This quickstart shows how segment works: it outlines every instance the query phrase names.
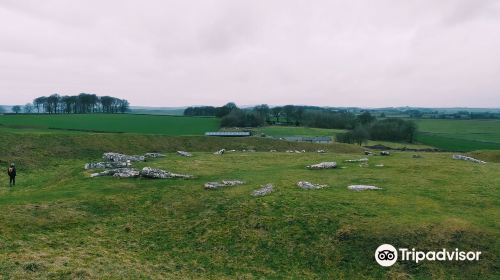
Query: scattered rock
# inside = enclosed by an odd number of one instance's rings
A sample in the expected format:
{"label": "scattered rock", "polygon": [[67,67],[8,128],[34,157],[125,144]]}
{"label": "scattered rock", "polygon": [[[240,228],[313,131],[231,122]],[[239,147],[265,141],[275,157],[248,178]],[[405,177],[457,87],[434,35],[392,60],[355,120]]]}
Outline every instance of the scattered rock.
{"label": "scattered rock", "polygon": [[375,186],[365,185],[351,185],[347,187],[350,190],[356,191],[371,190],[379,190],[383,189]]}
{"label": "scattered rock", "polygon": [[413,154],[412,157],[413,158],[421,158],[422,156],[417,154]]}
{"label": "scattered rock", "polygon": [[270,150],[270,152],[278,152],[275,150]]}
{"label": "scattered rock", "polygon": [[156,179],[162,179],[179,178],[188,179],[193,177],[192,175],[180,174],[173,173],[159,169],[157,169],[149,167],[145,167],[141,170],[140,174],[142,177]]}
{"label": "scattered rock", "polygon": [[296,150],[293,152],[297,153],[301,153],[301,151]]}
{"label": "scattered rock", "polygon": [[378,165],[374,165],[377,167],[384,167],[384,164],[376,164]]}
{"label": "scattered rock", "polygon": [[367,158],[363,158],[359,159],[355,159],[349,160],[345,160],[345,162],[352,163],[364,162],[368,162],[370,160]]}
{"label": "scattered rock", "polygon": [[453,159],[457,160],[461,160],[470,161],[476,163],[485,164],[486,162],[481,160],[466,156],[462,155],[454,154],[453,157]]}
{"label": "scattered rock", "polygon": [[374,154],[370,151],[364,151],[365,155],[370,156]]}
{"label": "scattered rock", "polygon": [[222,187],[231,186],[241,185],[245,183],[244,181],[236,180],[223,180],[220,182],[208,182],[204,184],[205,189],[217,189]]}
{"label": "scattered rock", "polygon": [[110,176],[122,178],[136,178],[140,176],[147,178],[163,179],[176,178],[183,178],[185,179],[194,177],[191,175],[177,174],[166,171],[160,169],[156,169],[148,167],[144,167],[141,171],[131,168],[118,168],[106,170],[102,172],[92,174],[89,176],[93,177],[106,176]]}
{"label": "scattered rock", "polygon": [[311,169],[330,169],[338,167],[336,162],[322,162],[320,163],[306,166],[306,168]]}
{"label": "scattered rock", "polygon": [[224,154],[226,150],[224,149],[222,149],[217,151],[213,154],[216,155],[223,155]]}
{"label": "scattered rock", "polygon": [[390,154],[390,152],[388,151],[381,151],[380,154],[382,156],[389,156]]}
{"label": "scattered rock", "polygon": [[140,173],[138,170],[130,168],[117,168],[115,169],[106,170],[104,171],[99,173],[95,173],[91,174],[91,177],[108,176],[112,176],[122,178],[132,178],[139,177]]}
{"label": "scattered rock", "polygon": [[326,185],[315,184],[310,182],[305,181],[301,181],[297,183],[297,186],[303,189],[320,189],[328,186]]}
{"label": "scattered rock", "polygon": [[131,166],[130,160],[125,162],[104,162],[86,163],[84,167],[86,170],[91,169],[110,169],[123,168]]}
{"label": "scattered rock", "polygon": [[359,164],[359,167],[369,167],[369,164],[367,162],[363,162]]}
{"label": "scattered rock", "polygon": [[294,151],[292,150],[287,150],[286,153],[294,153]]}
{"label": "scattered rock", "polygon": [[264,196],[270,194],[272,191],[273,193],[273,185],[269,183],[263,186],[259,189],[253,191],[252,196]]}
{"label": "scattered rock", "polygon": [[114,162],[118,162],[137,161],[145,161],[145,157],[144,156],[134,155],[126,155],[112,152],[108,152],[103,154],[103,159],[107,160],[106,161]]}
{"label": "scattered rock", "polygon": [[146,158],[158,158],[165,157],[165,155],[160,153],[156,153],[152,152],[154,153],[147,153],[143,156]]}
{"label": "scattered rock", "polygon": [[205,182],[204,188],[207,189],[217,189],[224,186],[222,183],[218,182],[207,182],[206,184]]}
{"label": "scattered rock", "polygon": [[325,153],[325,150],[317,150],[317,153]]}
{"label": "scattered rock", "polygon": [[241,185],[245,183],[244,181],[236,180],[222,180],[222,184],[225,186],[232,186]]}
{"label": "scattered rock", "polygon": [[113,177],[124,178],[136,178],[140,176],[140,172],[136,170],[130,169],[126,169],[128,170],[123,170],[120,172],[116,172],[118,173],[113,174]]}
{"label": "scattered rock", "polygon": [[188,152],[184,151],[177,151],[177,155],[178,154],[185,157],[192,157],[192,154]]}

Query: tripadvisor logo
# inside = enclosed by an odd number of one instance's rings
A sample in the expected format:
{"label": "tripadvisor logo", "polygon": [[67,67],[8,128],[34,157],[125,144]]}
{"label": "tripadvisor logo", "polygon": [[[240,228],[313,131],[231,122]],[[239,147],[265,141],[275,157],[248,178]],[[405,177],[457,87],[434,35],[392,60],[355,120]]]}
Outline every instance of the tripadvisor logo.
{"label": "tripadvisor logo", "polygon": [[379,265],[386,267],[392,266],[398,259],[401,261],[411,261],[417,263],[424,261],[478,261],[482,252],[478,251],[461,251],[457,248],[454,250],[443,249],[436,251],[419,251],[414,248],[410,249],[406,248],[401,248],[397,249],[393,246],[389,244],[382,244],[375,250],[375,259]]}
{"label": "tripadvisor logo", "polygon": [[398,254],[396,248],[389,244],[382,244],[376,249],[375,254],[375,258],[379,265],[386,267],[392,266],[397,260],[398,258]]}

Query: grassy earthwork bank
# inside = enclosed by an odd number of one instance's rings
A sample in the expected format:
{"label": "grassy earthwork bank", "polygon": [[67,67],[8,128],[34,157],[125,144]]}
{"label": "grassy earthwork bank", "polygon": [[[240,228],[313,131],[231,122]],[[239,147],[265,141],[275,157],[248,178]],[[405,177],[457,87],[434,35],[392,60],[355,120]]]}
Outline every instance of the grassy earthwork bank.
{"label": "grassy earthwork bank", "polygon": [[201,136],[175,136],[101,133],[59,133],[55,132],[49,133],[13,133],[4,131],[0,136],[0,166],[7,167],[8,160],[18,162],[20,169],[33,167],[51,163],[57,163],[58,160],[75,159],[95,160],[101,157],[102,153],[110,151],[118,151],[124,153],[167,152],[174,152],[181,150],[200,152],[213,152],[222,148],[229,149],[266,151],[275,150],[283,151],[290,150],[306,150],[311,152],[321,148],[334,152],[350,153],[363,151],[359,146],[337,143],[331,145],[293,142],[256,137],[242,138],[225,138]]}
{"label": "grassy earthwork bank", "polygon": [[[483,165],[451,159],[450,153],[421,153],[422,158],[412,158],[413,153],[395,152],[389,157],[371,156],[368,168],[342,161],[364,157],[361,149],[354,145],[293,143],[256,137],[235,139],[198,137],[176,137],[156,135],[80,133],[14,133],[4,129],[0,135],[0,157],[2,170],[9,161],[17,161],[19,169],[18,186],[8,189],[6,173],[0,172],[0,278],[11,279],[75,278],[84,279],[106,278],[167,279],[494,279],[499,277],[500,236],[500,163],[491,162]],[[101,153],[109,151],[137,154],[152,151],[167,153],[165,158],[139,163],[135,167],[152,166],[175,172],[196,175],[190,180],[119,179],[110,177],[89,178],[90,171],[83,170],[84,162],[99,160]],[[437,250],[442,248],[483,251],[479,262],[399,262],[389,268],[380,267],[374,260],[373,252],[382,243],[422,250]],[[224,179],[238,179],[247,181],[245,185],[216,190],[204,190],[203,183]],[[306,170],[305,165],[323,161],[338,161],[341,168],[327,170]],[[251,197],[251,192],[267,182],[275,185],[275,192],[263,197]],[[353,192],[346,189],[350,184],[368,184],[383,187],[381,191]],[[301,179],[330,186],[320,190],[302,190],[295,185]],[[174,152],[179,149],[193,151],[193,158],[178,157]],[[220,148],[235,149],[239,151],[218,156],[211,153]],[[481,157],[498,158],[497,152],[484,151],[474,154]],[[286,149],[308,150],[306,153],[284,153]],[[328,150],[323,154],[315,153],[317,149]],[[252,148],[258,152],[241,152]]]}
{"label": "grassy earthwork bank", "polygon": [[342,133],[347,130],[337,129],[311,128],[309,127],[287,126],[267,126],[263,127],[254,129],[254,133],[258,135],[262,133],[268,136],[278,137],[297,136],[334,136],[338,133]]}

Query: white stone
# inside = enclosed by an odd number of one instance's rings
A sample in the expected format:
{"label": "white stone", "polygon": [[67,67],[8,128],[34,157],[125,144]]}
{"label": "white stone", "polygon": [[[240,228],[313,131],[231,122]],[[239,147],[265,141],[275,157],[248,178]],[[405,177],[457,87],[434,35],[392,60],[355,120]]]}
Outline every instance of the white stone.
{"label": "white stone", "polygon": [[457,160],[461,160],[470,161],[476,163],[484,164],[487,162],[480,160],[470,157],[462,155],[454,154],[453,157],[453,159]]}
{"label": "white stone", "polygon": [[208,182],[204,184],[205,189],[217,189],[222,187],[231,186],[235,186],[244,184],[246,182],[239,180],[223,180],[220,182]]}
{"label": "white stone", "polygon": [[145,157],[144,156],[136,155],[128,155],[111,152],[109,152],[103,154],[103,159],[107,160],[105,161],[116,162],[136,161],[145,161]]}
{"label": "white stone", "polygon": [[149,167],[145,167],[141,170],[140,174],[142,177],[154,179],[162,179],[181,178],[186,179],[193,178],[193,176],[192,175],[182,174],[178,174],[159,169]]}
{"label": "white stone", "polygon": [[327,185],[323,185],[311,183],[312,182],[303,181],[299,181],[297,184],[297,186],[303,189],[320,189],[326,187],[327,187]]}
{"label": "white stone", "polygon": [[89,176],[93,177],[106,176],[111,176],[123,178],[130,178],[139,177],[140,173],[136,170],[131,168],[118,168],[114,169],[110,169],[99,173],[94,173]]}
{"label": "white stone", "polygon": [[338,167],[336,162],[322,162],[320,163],[306,166],[306,168],[311,169],[330,169]]}
{"label": "white stone", "polygon": [[223,155],[225,153],[225,149],[221,149],[215,152],[214,151],[214,155]]}
{"label": "white stone", "polygon": [[112,169],[118,168],[122,168],[131,166],[130,160],[125,162],[104,162],[86,163],[84,167],[86,170],[91,169],[107,169],[114,168]]}
{"label": "white stone", "polygon": [[165,155],[160,153],[147,153],[143,156],[146,158],[158,158],[165,157]]}
{"label": "white stone", "polygon": [[262,185],[260,189],[255,190],[252,192],[252,196],[264,196],[270,194],[272,191],[273,193],[274,188],[272,184],[267,184],[263,186]]}
{"label": "white stone", "polygon": [[351,185],[347,187],[350,190],[356,191],[371,190],[379,190],[383,189],[375,186],[367,185]]}
{"label": "white stone", "polygon": [[184,151],[177,151],[177,155],[178,154],[185,157],[192,157],[192,154],[188,152]]}

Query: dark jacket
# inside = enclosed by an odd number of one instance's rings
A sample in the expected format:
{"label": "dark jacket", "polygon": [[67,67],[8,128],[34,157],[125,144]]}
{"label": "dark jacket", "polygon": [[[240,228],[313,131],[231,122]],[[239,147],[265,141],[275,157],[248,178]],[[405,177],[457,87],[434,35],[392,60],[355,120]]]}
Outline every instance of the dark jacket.
{"label": "dark jacket", "polygon": [[7,172],[10,177],[16,177],[16,168],[14,167],[9,167],[8,170],[8,172]]}

